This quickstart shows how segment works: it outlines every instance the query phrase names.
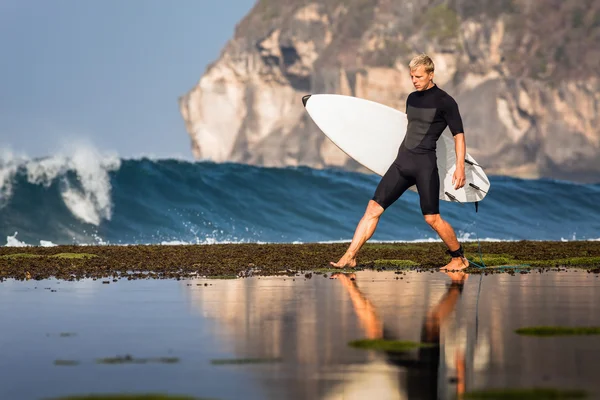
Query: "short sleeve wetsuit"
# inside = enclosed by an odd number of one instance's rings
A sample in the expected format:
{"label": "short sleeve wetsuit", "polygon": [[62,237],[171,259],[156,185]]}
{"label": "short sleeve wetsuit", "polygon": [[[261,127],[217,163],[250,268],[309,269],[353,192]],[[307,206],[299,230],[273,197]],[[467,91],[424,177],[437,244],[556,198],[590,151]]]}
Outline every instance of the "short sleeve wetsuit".
{"label": "short sleeve wetsuit", "polygon": [[416,184],[420,199],[420,204],[423,215],[439,214],[439,194],[440,186],[436,153],[436,143],[443,131],[448,126],[453,136],[463,132],[462,119],[456,101],[446,92],[435,85],[429,89],[422,91],[416,91],[408,95],[406,109],[408,121],[407,131],[404,139],[399,148],[397,157],[381,180],[372,199],[385,209],[391,205],[410,187]]}

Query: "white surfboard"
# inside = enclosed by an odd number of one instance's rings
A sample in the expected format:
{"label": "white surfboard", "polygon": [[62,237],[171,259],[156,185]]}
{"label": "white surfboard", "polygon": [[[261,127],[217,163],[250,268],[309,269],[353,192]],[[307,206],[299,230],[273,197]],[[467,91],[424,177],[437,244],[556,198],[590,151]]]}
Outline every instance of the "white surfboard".
{"label": "white surfboard", "polygon": [[[408,121],[405,113],[379,103],[355,97],[335,94],[315,94],[304,96],[302,100],[306,110],[316,124],[331,141],[350,157],[378,175],[383,176],[397,156],[399,148],[405,136]],[[456,190],[452,184],[452,179],[456,166],[456,157],[453,137],[445,132],[438,139],[436,152],[440,181],[439,199],[447,201],[476,202],[483,200],[489,189],[490,183],[484,171],[467,152],[465,166],[466,183],[464,187]],[[418,192],[416,186],[411,186],[411,190]]]}

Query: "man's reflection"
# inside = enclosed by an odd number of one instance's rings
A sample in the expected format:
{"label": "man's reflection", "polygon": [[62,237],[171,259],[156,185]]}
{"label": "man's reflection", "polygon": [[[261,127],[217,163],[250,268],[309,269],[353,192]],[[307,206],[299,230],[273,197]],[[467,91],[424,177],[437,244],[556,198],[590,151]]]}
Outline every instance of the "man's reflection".
{"label": "man's reflection", "polygon": [[[406,369],[406,391],[409,399],[439,399],[438,384],[441,374],[441,382],[444,387],[449,383],[445,375],[440,373],[441,330],[454,310],[457,303],[462,294],[463,288],[468,276],[464,271],[443,271],[451,280],[446,291],[438,303],[431,308],[426,315],[421,328],[421,342],[433,345],[429,347],[421,347],[418,351],[416,358],[409,358],[408,354],[400,353],[386,352],[387,359],[392,364]],[[374,306],[360,290],[356,282],[356,274],[347,274],[339,273],[331,276],[339,281],[349,294],[355,311],[367,339],[399,340],[403,339],[388,330],[378,314]],[[456,351],[454,359],[457,375],[454,383],[456,385],[455,394],[462,394],[465,390],[465,360],[464,349]]]}

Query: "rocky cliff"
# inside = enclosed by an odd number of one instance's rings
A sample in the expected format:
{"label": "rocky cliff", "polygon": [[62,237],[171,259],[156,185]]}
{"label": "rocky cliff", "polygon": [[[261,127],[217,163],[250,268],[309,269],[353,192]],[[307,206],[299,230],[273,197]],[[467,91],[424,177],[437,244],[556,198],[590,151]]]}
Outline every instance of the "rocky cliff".
{"label": "rocky cliff", "polygon": [[489,173],[529,178],[547,177],[580,181],[600,181],[600,80],[597,71],[600,59],[600,0],[315,0],[260,0],[236,28],[234,38],[228,42],[219,59],[207,68],[197,85],[178,100],[191,139],[193,155],[198,159],[239,162],[269,166],[299,165],[361,169],[324,137],[302,108],[301,97],[309,93],[339,93],[370,99],[404,111],[406,97],[412,90],[407,64],[414,55],[425,51],[436,63],[435,82],[457,99],[463,117],[468,150]]}

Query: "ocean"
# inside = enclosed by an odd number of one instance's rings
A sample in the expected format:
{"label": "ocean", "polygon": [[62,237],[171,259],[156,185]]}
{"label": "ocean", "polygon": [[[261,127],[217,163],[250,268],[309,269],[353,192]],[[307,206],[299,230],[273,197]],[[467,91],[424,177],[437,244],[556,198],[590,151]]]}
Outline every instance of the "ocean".
{"label": "ocean", "polygon": [[[37,159],[0,157],[0,242],[1,246],[48,246],[64,244],[95,245],[254,243],[316,243],[349,241],[379,180],[377,175],[330,169],[321,170],[304,167],[269,168],[230,163],[194,162],[171,159],[124,159],[83,150],[69,157],[57,156]],[[474,205],[441,202],[441,215],[451,223],[461,241],[576,240],[600,240],[600,184],[580,184],[547,179],[527,180],[490,175],[491,188],[476,214]],[[437,235],[424,221],[420,212],[417,194],[409,191],[385,212],[371,241],[439,241]]]}

